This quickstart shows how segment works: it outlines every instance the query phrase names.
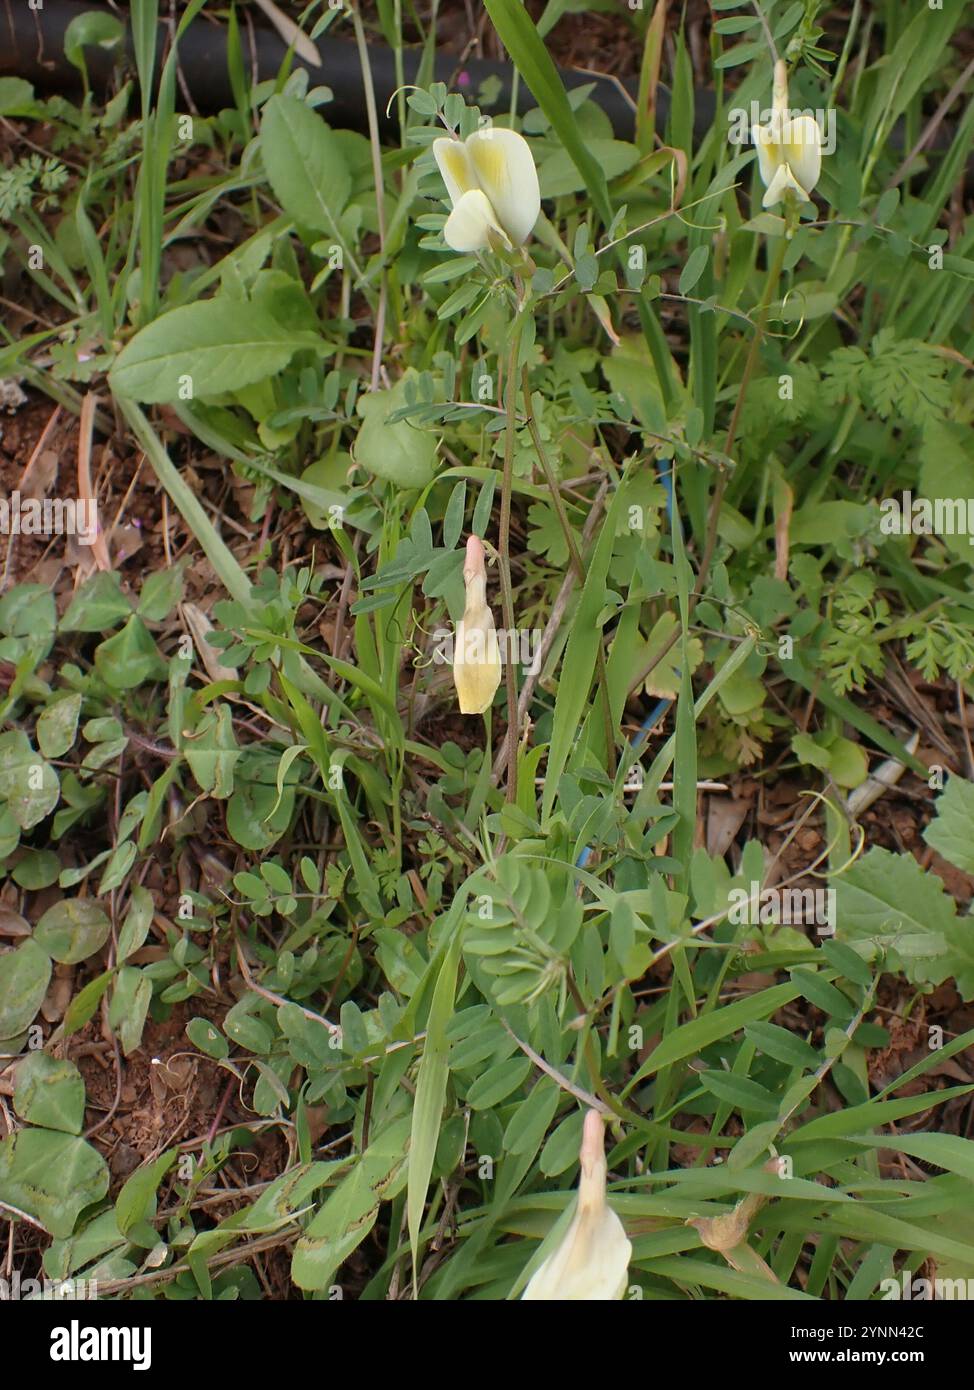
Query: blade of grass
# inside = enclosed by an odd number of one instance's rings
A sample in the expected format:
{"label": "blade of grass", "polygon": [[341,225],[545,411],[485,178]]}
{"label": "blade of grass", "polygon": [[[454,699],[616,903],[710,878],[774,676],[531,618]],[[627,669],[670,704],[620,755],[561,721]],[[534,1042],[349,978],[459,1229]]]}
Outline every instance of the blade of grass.
{"label": "blade of grass", "polygon": [[[646,776],[642,790],[638,794],[630,816],[630,821],[636,829],[643,829],[656,800],[661,784],[670,768],[676,754],[676,736],[672,734],[654,760]],[[743,640],[694,704],[694,715],[697,720],[724,684],[748,658],[756,645],[757,637],[752,634]]]}
{"label": "blade of grass", "polygon": [[520,0],[485,0],[485,6],[496,30],[511,58],[585,182],[596,209],[606,226],[612,223],[612,211],[604,172],[584,141],[552,59]]}
{"label": "blade of grass", "polygon": [[590,560],[588,572],[564,655],[556,700],[542,801],[542,821],[550,816],[557,793],[559,781],[567,763],[572,746],[576,740],[603,637],[598,619],[605,603],[607,573],[613,550],[618,515],[623,502],[623,489],[617,488],[603,523],[598,540]]}
{"label": "blade of grass", "polygon": [[427,1033],[417,1078],[408,1162],[407,1221],[413,1264],[414,1291],[418,1270],[420,1231],[439,1134],[449,1069],[447,1028],[453,1012],[463,930],[458,919],[453,925],[453,936],[438,975],[433,994],[427,1026]]}
{"label": "blade of grass", "polygon": [[628,1094],[638,1083],[664,1066],[691,1056],[702,1049],[744,1027],[747,1023],[768,1017],[796,997],[799,992],[797,985],[783,984],[762,991],[693,1020],[677,1028],[666,1036],[643,1063],[628,1083],[623,1094]]}
{"label": "blade of grass", "polygon": [[116,398],[116,403],[135,434],[160,482],[190,528],[227,591],[235,600],[249,606],[251,598],[251,584],[232,553],[218,533],[192,490],[172,462],[149,421],[138,405],[128,399]]}

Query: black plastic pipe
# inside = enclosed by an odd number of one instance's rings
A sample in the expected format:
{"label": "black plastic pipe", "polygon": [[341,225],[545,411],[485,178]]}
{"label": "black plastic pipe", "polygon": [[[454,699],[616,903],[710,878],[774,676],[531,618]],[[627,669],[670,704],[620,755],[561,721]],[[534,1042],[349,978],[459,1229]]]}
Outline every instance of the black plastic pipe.
{"label": "black plastic pipe", "polygon": [[[39,91],[70,91],[81,85],[78,70],[64,58],[63,35],[74,16],[99,7],[74,0],[44,0],[43,9],[31,10],[25,0],[0,0],[0,75],[18,75],[32,82]],[[234,105],[227,60],[227,28],[200,16],[189,26],[179,43],[179,66],[185,86],[198,110],[205,113]],[[366,130],[365,99],[358,54],[354,42],[326,34],[315,40],[323,62],[319,68],[308,65],[295,54],[292,67],[307,69],[311,84],[328,86],[335,96],[326,111],[329,123],[338,128]],[[492,78],[499,84],[492,112],[510,109],[513,68],[507,63],[441,54],[434,59],[434,78],[475,102],[483,83]],[[567,89],[594,83],[592,99],[606,112],[617,138],[633,138],[636,83],[573,69],[559,70]],[[255,26],[241,26],[242,49],[255,81],[276,77],[288,47],[273,29]],[[369,54],[381,125],[391,133],[397,126],[395,104],[384,114],[397,86],[394,53],[383,44],[370,45]],[[113,54],[95,46],[84,51],[90,80],[95,89],[102,92],[110,83],[116,60]],[[406,48],[403,53],[404,82],[416,82],[421,50]],[[708,93],[697,94],[697,122],[706,130],[713,116],[713,96]],[[519,82],[517,108],[522,113],[538,104],[525,84]],[[669,107],[668,93],[660,89],[657,106],[659,119],[664,124]],[[160,24],[160,53],[168,35],[168,26]],[[131,36],[125,36],[131,63]],[[125,11],[114,11],[124,21]]]}
{"label": "black plastic pipe", "polygon": [[[96,0],[42,0],[42,9],[31,9],[27,0],[0,0],[0,76],[19,75],[43,92],[69,92],[81,86],[80,73],[64,56],[64,34],[73,17],[100,8]],[[211,113],[235,104],[229,76],[226,26],[203,16],[194,20],[180,40],[178,64],[183,86],[200,112]],[[334,97],[324,110],[330,125],[367,132],[365,95],[356,45],[326,33],[315,41],[322,58],[321,66],[311,66],[294,54],[291,67],[306,69],[311,85],[327,85]],[[513,70],[510,63],[436,54],[433,77],[476,103],[481,86],[490,78],[498,85],[493,107],[479,102],[490,113],[510,110]],[[618,79],[575,68],[559,68],[559,76],[568,90],[592,83],[591,99],[607,114],[616,138],[633,140],[637,83],[631,79]],[[275,79],[289,49],[274,29],[250,24],[241,27],[242,47],[254,81]],[[397,103],[391,101],[397,86],[394,53],[384,43],[368,46],[381,131],[391,137],[397,129]],[[118,58],[97,45],[84,50],[89,78],[94,90],[103,91],[110,85]],[[694,95],[694,134],[703,136],[713,124],[716,106],[714,92],[699,89]],[[408,48],[403,51],[403,81],[408,84],[416,81],[421,59],[420,49]],[[662,85],[657,90],[657,119],[660,129],[668,121],[670,94]],[[518,84],[517,111],[522,114],[538,103],[523,80]],[[953,130],[945,121],[928,147],[940,151],[950,146]],[[901,118],[890,133],[890,148],[902,151],[906,126]],[[159,57],[169,37],[168,22],[159,22]],[[134,68],[130,29],[126,30],[127,61]],[[124,20],[127,12],[112,8],[112,13]]]}

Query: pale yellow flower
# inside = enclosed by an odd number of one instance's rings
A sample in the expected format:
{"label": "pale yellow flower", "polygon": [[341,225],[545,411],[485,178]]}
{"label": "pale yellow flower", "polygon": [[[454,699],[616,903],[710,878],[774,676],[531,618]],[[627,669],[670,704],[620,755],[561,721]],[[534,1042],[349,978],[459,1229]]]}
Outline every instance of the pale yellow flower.
{"label": "pale yellow flower", "polygon": [[576,1208],[570,1225],[560,1244],[533,1275],[521,1298],[526,1300],[611,1301],[623,1299],[627,1286],[631,1246],[619,1217],[606,1203],[607,1168],[604,1153],[604,1127],[601,1114],[591,1109],[585,1117],[580,1155],[581,1168]]}
{"label": "pale yellow flower", "polygon": [[820,178],[822,151],[822,132],[816,119],[810,114],[790,115],[788,103],[788,81],[787,66],[783,59],[777,61],[774,72],[772,119],[767,125],[755,125],[753,132],[761,177],[766,189],[763,199],[763,208],[770,208],[781,202],[789,188],[800,202],[810,202],[810,194]]}
{"label": "pale yellow flower", "polygon": [[530,235],[540,211],[540,187],[534,160],[527,142],[515,131],[498,127],[491,127],[474,132],[464,142],[444,137],[433,142],[433,152],[453,208],[444,228],[444,239],[453,250],[465,253],[488,249],[492,246],[509,250],[524,243]]}
{"label": "pale yellow flower", "polygon": [[486,573],[484,547],[478,536],[468,537],[463,575],[466,591],[464,615],[457,626],[454,657],[453,672],[461,714],[483,714],[491,704],[501,679],[501,662],[493,615],[486,601]]}

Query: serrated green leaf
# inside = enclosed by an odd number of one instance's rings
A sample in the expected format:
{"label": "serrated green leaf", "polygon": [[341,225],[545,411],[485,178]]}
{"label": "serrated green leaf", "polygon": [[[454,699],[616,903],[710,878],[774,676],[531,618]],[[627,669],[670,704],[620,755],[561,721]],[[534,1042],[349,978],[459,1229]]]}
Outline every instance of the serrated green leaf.
{"label": "serrated green leaf", "polygon": [[968,873],[974,874],[974,783],[953,774],[947,782],[946,788],[935,804],[935,819],[924,829],[923,836],[929,845],[951,863]]}

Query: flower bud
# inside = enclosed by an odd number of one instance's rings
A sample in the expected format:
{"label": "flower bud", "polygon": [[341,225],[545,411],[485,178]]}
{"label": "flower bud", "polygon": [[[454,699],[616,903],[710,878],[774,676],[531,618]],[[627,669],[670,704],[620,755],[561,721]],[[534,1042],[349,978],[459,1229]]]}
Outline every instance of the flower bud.
{"label": "flower bud", "polygon": [[631,1247],[620,1218],[606,1203],[607,1168],[604,1153],[604,1123],[597,1110],[589,1110],[585,1117],[580,1155],[581,1168],[576,1208],[570,1225],[560,1244],[533,1275],[521,1297],[526,1300],[611,1301],[622,1299],[626,1290]]}
{"label": "flower bud", "polygon": [[491,704],[501,679],[501,663],[493,616],[486,602],[486,573],[484,548],[479,536],[469,536],[463,573],[466,591],[466,599],[463,617],[457,627],[453,671],[461,714],[483,714]]}

